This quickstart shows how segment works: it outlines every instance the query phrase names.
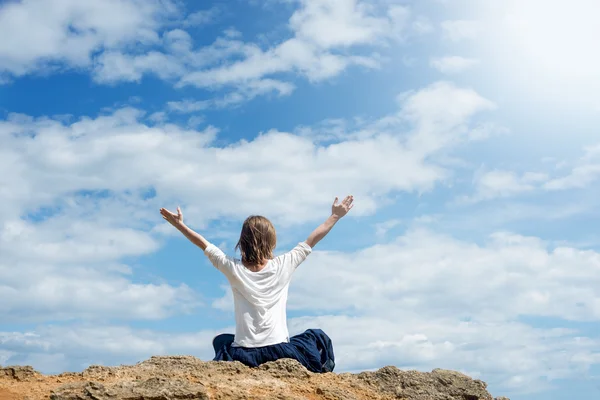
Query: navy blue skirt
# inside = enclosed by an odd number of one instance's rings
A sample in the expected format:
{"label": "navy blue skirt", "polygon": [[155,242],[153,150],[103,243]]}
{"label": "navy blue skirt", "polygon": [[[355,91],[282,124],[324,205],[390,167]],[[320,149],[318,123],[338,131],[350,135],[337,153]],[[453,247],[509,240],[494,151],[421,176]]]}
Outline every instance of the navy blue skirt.
{"label": "navy blue skirt", "polygon": [[289,358],[297,360],[311,372],[319,373],[332,372],[335,366],[333,347],[330,339],[321,329],[310,329],[301,334],[291,337],[289,343],[283,343],[261,347],[249,348],[232,346],[234,339],[234,334],[222,334],[215,337],[212,344],[216,355],[213,361],[238,361],[250,367],[256,367],[264,363],[284,358]]}

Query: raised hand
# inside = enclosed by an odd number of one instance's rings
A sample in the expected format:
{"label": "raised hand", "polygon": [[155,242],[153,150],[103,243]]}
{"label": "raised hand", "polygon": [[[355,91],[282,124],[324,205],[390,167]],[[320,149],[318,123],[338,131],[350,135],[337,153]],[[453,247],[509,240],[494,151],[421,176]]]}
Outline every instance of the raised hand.
{"label": "raised hand", "polygon": [[177,209],[177,213],[173,213],[168,210],[164,208],[161,208],[160,211],[161,214],[165,220],[175,227],[178,227],[183,225],[183,215],[180,208],[178,206]]}
{"label": "raised hand", "polygon": [[348,212],[353,206],[353,196],[349,195],[340,203],[338,205],[338,197],[336,197],[332,206],[332,215],[336,216],[336,217],[340,218],[346,215]]}

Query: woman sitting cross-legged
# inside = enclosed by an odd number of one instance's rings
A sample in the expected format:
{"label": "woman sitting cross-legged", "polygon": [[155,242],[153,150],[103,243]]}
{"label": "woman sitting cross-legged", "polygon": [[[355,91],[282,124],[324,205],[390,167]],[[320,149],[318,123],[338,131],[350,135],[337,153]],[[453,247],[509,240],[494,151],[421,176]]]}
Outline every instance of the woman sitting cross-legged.
{"label": "woman sitting cross-legged", "polygon": [[164,209],[159,210],[165,219],[180,231],[193,243],[200,247],[214,266],[225,275],[231,286],[234,299],[236,330],[235,334],[221,334],[214,338],[213,345],[215,352],[214,361],[239,361],[248,366],[253,367],[282,358],[291,358],[297,360],[312,372],[332,372],[335,366],[335,362],[332,343],[329,337],[321,329],[310,329],[296,336],[289,337],[286,318],[286,309],[289,286],[293,273],[312,251],[312,249],[353,206],[353,196],[347,196],[340,204],[337,197],[332,206],[332,212],[328,219],[313,231],[305,241],[300,243],[290,251],[277,257],[272,256],[276,243],[276,232],[270,221],[263,216],[250,216],[244,222],[236,248],[241,252],[241,259],[232,258],[224,254],[221,250],[184,224],[181,210],[177,207],[177,214]]}

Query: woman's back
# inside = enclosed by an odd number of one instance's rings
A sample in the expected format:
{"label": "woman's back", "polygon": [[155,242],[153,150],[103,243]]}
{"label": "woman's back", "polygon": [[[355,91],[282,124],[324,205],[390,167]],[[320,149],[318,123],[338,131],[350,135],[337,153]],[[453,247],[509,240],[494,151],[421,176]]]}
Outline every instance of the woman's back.
{"label": "woman's back", "polygon": [[261,270],[255,272],[245,267],[240,260],[227,256],[218,248],[210,243],[204,251],[213,265],[226,276],[231,286],[234,300],[236,330],[234,346],[247,347],[260,347],[289,341],[289,336],[286,320],[286,309],[289,284],[294,271],[306,258],[313,251],[307,243],[301,242],[292,250],[267,262]]}

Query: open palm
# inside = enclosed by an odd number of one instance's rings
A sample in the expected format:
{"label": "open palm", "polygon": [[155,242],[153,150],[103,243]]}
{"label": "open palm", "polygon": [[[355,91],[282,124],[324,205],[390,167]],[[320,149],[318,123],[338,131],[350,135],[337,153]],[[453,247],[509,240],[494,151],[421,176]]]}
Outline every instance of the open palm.
{"label": "open palm", "polygon": [[164,208],[160,208],[160,212],[164,219],[174,226],[178,226],[183,224],[183,215],[180,208],[178,206],[177,208],[177,213],[170,212],[170,211]]}
{"label": "open palm", "polygon": [[348,195],[343,201],[342,199],[342,202],[338,204],[338,198],[336,197],[332,206],[332,214],[340,218],[346,215],[349,210],[353,207],[353,197],[352,195]]}

